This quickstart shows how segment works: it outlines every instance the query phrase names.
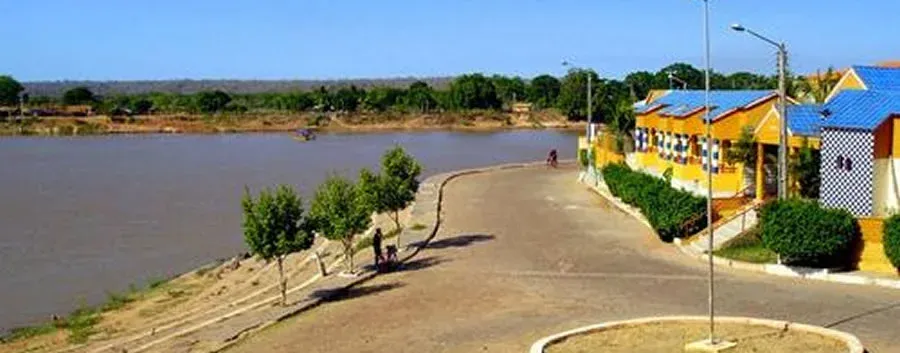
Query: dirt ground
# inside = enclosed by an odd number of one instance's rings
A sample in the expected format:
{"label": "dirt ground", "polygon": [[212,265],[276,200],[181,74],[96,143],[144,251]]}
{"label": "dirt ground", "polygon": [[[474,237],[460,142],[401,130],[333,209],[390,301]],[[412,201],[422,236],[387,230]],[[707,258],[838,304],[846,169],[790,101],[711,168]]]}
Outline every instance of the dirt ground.
{"label": "dirt ground", "polygon": [[[705,339],[709,328],[705,323],[658,323],[652,324],[619,328],[570,337],[546,348],[547,353],[679,353],[684,352],[685,344]],[[717,327],[718,337],[738,344],[727,353],[753,353],[757,352],[778,353],[839,353],[846,352],[846,346],[841,342],[815,334],[795,331],[783,331],[769,327],[732,324],[719,324]]]}
{"label": "dirt ground", "polygon": [[291,114],[268,114],[218,115],[208,116],[184,114],[180,115],[159,115],[137,116],[130,119],[120,118],[112,119],[106,116],[29,118],[20,123],[0,122],[0,135],[82,135],[116,133],[226,133],[249,132],[284,132],[304,128],[311,128],[323,131],[361,131],[452,129],[464,130],[527,129],[554,128],[559,129],[583,129],[585,124],[570,122],[556,111],[542,111],[520,114],[487,111],[481,112],[418,114],[392,113],[317,114],[313,113]]}

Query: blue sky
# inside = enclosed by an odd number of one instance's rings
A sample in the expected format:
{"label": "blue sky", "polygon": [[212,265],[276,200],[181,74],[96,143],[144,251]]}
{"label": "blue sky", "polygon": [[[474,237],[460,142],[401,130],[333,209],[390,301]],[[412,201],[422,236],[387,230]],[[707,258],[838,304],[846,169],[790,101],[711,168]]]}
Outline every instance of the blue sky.
{"label": "blue sky", "polygon": [[[4,39],[0,70],[24,81],[74,79],[114,80],[191,78],[282,79],[317,79],[455,75],[470,72],[500,73],[530,77],[541,73],[562,74],[562,59],[593,68],[606,77],[618,77],[635,70],[655,70],[676,60],[702,65],[702,4],[700,0],[261,0],[8,0],[0,2],[0,34]],[[791,55],[791,68],[798,72],[811,72],[829,65],[867,64],[889,59],[900,59],[900,20],[900,0],[711,0],[713,69],[726,72],[744,70],[775,73],[774,51],[756,39],[728,30],[729,23],[739,22],[762,33],[787,42]]]}

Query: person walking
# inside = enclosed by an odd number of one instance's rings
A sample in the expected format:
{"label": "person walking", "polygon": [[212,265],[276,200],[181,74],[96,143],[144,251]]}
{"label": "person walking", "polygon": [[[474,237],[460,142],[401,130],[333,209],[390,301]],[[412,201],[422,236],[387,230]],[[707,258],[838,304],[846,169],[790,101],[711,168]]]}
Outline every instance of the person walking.
{"label": "person walking", "polygon": [[375,266],[377,271],[380,271],[380,266],[383,261],[382,254],[382,248],[381,250],[383,236],[381,228],[376,228],[373,238],[372,246],[373,246]]}

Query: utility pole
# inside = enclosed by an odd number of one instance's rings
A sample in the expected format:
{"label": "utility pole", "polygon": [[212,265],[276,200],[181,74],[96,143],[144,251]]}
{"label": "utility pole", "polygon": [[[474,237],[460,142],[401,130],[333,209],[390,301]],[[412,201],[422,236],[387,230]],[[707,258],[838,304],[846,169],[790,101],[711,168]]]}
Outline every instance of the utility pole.
{"label": "utility pole", "polygon": [[779,124],[779,143],[777,175],[778,179],[778,198],[783,199],[787,197],[788,191],[787,171],[788,149],[789,147],[787,129],[789,118],[786,111],[786,77],[787,55],[786,44],[783,42],[777,42],[739,24],[734,24],[730,27],[737,32],[745,32],[777,48],[778,52],[779,90],[779,112],[781,116]]}
{"label": "utility pole", "polygon": [[779,129],[779,151],[778,160],[779,164],[778,169],[778,176],[779,180],[778,195],[778,199],[785,199],[788,193],[787,168],[788,151],[789,145],[787,142],[788,138],[787,126],[786,99],[786,73],[787,55],[786,46],[783,42],[778,44],[779,94],[779,113],[781,117]]}

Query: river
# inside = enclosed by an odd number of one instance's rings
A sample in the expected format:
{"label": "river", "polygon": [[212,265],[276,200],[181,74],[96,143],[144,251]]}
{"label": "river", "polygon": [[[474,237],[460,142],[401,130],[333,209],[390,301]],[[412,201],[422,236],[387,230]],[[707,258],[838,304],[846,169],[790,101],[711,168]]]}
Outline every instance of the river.
{"label": "river", "polygon": [[412,132],[320,135],[314,142],[301,143],[284,134],[182,135],[119,135],[66,138],[0,138],[0,331],[49,319],[52,314],[64,315],[82,303],[91,305],[103,302],[108,292],[126,290],[130,284],[143,285],[150,279],[167,277],[245,250],[241,233],[239,200],[245,185],[254,190],[281,183],[293,184],[306,196],[331,172],[354,176],[361,167],[376,167],[383,150],[400,143],[425,166],[424,176],[457,169],[542,159],[550,148],[558,148],[561,158],[574,158],[575,136],[572,132],[544,131],[462,132]]}

